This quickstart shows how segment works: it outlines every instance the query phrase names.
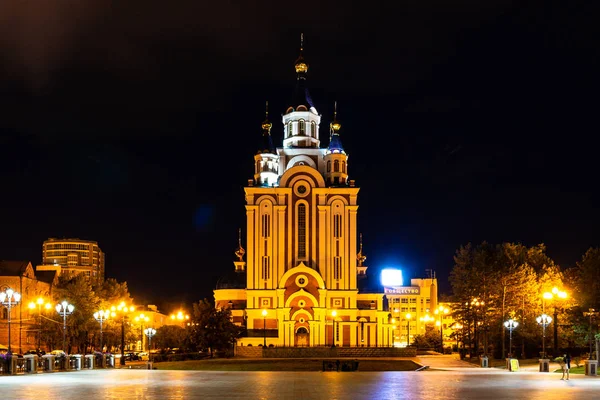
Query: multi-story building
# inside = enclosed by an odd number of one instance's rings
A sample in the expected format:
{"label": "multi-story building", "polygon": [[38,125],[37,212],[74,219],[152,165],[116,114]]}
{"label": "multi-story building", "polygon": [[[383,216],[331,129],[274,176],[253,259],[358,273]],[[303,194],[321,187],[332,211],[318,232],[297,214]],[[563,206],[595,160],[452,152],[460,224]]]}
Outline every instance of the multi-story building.
{"label": "multi-story building", "polygon": [[55,238],[50,238],[44,242],[42,249],[42,265],[38,265],[35,270],[40,271],[56,270],[58,275],[63,274],[82,274],[91,279],[100,282],[104,281],[105,265],[105,256],[99,247],[97,241],[89,241],[76,238],[59,239]]}
{"label": "multi-story building", "polygon": [[414,281],[414,293],[387,293],[382,290],[369,290],[364,287],[367,268],[358,233],[358,185],[349,176],[349,157],[342,144],[341,125],[335,112],[330,122],[327,147],[321,147],[320,125],[322,118],[309,94],[307,83],[308,65],[303,57],[302,51],[295,64],[296,88],[294,99],[285,107],[282,117],[283,142],[281,147],[275,148],[271,135],[272,124],[267,117],[262,124],[262,143],[254,156],[254,175],[245,188],[247,251],[242,246],[240,237],[235,272],[219,281],[214,294],[217,308],[231,308],[234,322],[247,327],[247,336],[238,341],[238,345],[313,346],[392,346],[401,344],[394,338],[397,325],[390,308],[388,294],[393,302],[397,298],[399,308],[407,298],[407,307],[416,308],[416,317],[431,299],[431,280]]}

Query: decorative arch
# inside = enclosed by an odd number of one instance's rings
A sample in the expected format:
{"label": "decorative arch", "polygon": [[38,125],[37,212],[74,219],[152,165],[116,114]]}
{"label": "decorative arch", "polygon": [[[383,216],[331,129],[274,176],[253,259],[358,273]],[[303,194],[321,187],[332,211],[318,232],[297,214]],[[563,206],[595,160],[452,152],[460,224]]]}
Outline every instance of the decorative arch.
{"label": "decorative arch", "polygon": [[[310,299],[316,307],[317,306],[319,305],[317,298],[310,293],[303,289],[301,289],[291,295],[286,299],[284,307],[291,307],[291,302],[295,299],[299,297],[306,297]],[[298,310],[301,311],[303,310]]]}
{"label": "decorative arch", "polygon": [[[306,266],[302,261],[298,266],[290,269],[284,273],[279,282],[278,287],[280,288],[284,288],[287,281],[294,275],[299,273],[303,273],[311,276],[315,278],[318,283],[320,289],[324,289],[325,285],[324,281],[320,274],[315,270]],[[319,304],[318,302],[314,304]]]}
{"label": "decorative arch", "polygon": [[299,163],[305,163],[300,165],[299,166],[305,165],[309,165],[316,170],[317,166],[313,159],[305,155],[299,155],[290,159],[286,166],[286,169],[290,169],[295,166],[299,165],[295,165]]}
{"label": "decorative arch", "polygon": [[300,309],[295,312],[290,316],[290,320],[295,321],[297,320],[297,316],[298,317],[301,315],[305,315],[307,320],[307,321],[312,320],[314,319],[312,315],[306,310],[304,309]]}
{"label": "decorative arch", "polygon": [[[293,181],[297,179],[310,177],[312,179],[307,179],[307,180],[315,183],[315,187],[325,187],[325,182],[322,176],[317,169],[312,167],[306,166],[295,166],[291,168],[289,166],[294,164],[288,162],[288,167],[280,179],[280,187],[288,187],[292,186]],[[290,162],[294,160],[292,159]]]}
{"label": "decorative arch", "polygon": [[332,206],[334,202],[341,202],[344,206],[348,206],[349,205],[348,200],[346,197],[339,195],[334,195],[336,196],[331,196],[331,197],[327,199],[327,204],[328,206]]}

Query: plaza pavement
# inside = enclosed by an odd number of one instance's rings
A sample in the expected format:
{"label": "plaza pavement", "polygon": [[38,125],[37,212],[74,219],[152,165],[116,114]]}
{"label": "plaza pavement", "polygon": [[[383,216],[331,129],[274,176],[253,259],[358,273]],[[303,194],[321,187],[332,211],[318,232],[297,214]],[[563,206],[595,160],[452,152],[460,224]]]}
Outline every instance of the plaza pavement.
{"label": "plaza pavement", "polygon": [[187,371],[149,370],[128,368],[89,370],[0,377],[0,386],[3,399],[78,400],[105,399],[235,399],[344,399],[357,400],[418,399],[429,400],[440,399],[463,400],[476,399],[513,400],[517,399],[538,400],[562,400],[569,398],[594,399],[600,396],[600,377],[590,377],[582,375],[571,375],[571,381],[562,381],[559,374],[538,372],[530,368],[516,372],[509,372],[504,369],[475,367],[466,362],[443,356],[416,357],[417,362],[430,366],[428,370],[404,372],[263,372]]}

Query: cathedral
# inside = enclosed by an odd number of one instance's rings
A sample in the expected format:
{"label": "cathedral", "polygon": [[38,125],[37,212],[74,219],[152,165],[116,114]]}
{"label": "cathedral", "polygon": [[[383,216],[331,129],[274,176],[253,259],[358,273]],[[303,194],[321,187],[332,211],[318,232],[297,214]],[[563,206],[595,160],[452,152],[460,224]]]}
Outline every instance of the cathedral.
{"label": "cathedral", "polygon": [[[220,279],[214,292],[216,308],[230,308],[234,323],[246,327],[245,336],[239,339],[238,346],[348,346],[389,347],[408,343],[411,336],[422,332],[419,323],[428,312],[436,307],[437,292],[435,279],[413,279],[410,286],[374,290],[367,288],[366,261],[357,227],[359,186],[349,176],[349,157],[342,144],[342,126],[335,111],[328,125],[327,147],[321,144],[322,119],[309,93],[307,76],[309,67],[303,56],[303,46],[295,63],[296,87],[292,101],[287,105],[282,116],[283,142],[279,148],[274,146],[268,112],[262,126],[261,143],[254,156],[254,174],[245,187],[246,213],[246,248],[242,247],[241,231],[232,273]],[[404,311],[414,313],[407,317]]]}

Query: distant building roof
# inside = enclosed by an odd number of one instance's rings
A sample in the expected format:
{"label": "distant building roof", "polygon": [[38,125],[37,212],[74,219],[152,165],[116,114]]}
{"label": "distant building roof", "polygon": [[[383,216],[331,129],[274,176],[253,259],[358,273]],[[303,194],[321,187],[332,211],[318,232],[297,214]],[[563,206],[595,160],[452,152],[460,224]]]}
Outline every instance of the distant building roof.
{"label": "distant building roof", "polygon": [[30,263],[29,261],[9,260],[0,260],[0,276],[20,276],[26,271],[27,267]]}

